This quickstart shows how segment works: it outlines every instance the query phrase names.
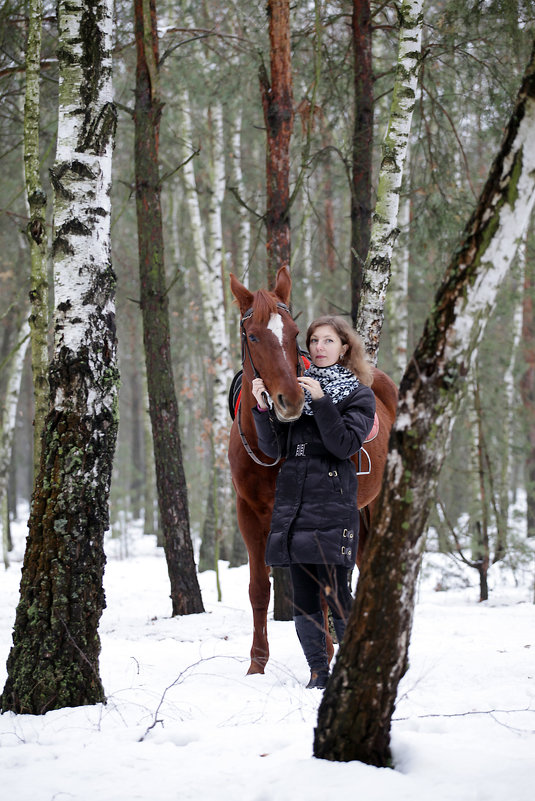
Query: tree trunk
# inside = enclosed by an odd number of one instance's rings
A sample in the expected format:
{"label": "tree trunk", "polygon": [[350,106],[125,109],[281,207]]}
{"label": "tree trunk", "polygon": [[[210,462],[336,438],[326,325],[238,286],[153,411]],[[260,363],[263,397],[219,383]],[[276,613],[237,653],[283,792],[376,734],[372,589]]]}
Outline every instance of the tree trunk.
{"label": "tree trunk", "polygon": [[[233,272],[240,277],[246,275],[250,259],[251,229],[249,213],[243,204],[238,203],[235,208],[239,223],[239,230],[237,238],[237,245],[236,264]],[[242,111],[240,107],[236,112],[231,138],[232,148],[232,159],[231,163],[232,177],[238,197],[245,197],[245,188],[242,165]]]}
{"label": "tree trunk", "polygon": [[389,326],[392,340],[392,350],[395,367],[395,375],[391,376],[397,383],[403,375],[407,364],[409,333],[409,277],[410,255],[410,233],[411,199],[409,195],[400,199],[399,224],[401,235],[394,258],[394,267],[387,297]]}
{"label": "tree trunk", "polygon": [[171,587],[172,615],[204,612],[196,571],[190,532],[188,503],[179,429],[179,414],[174,385],[171,356],[168,299],[165,276],[158,153],[159,125],[162,107],[159,90],[157,20],[154,0],[134,0],[137,57],[135,117],[135,152],[136,196],[143,333],[158,496],[165,551]]}
{"label": "tree trunk", "polygon": [[117,383],[114,292],[116,279],[111,266],[110,227],[111,159],[116,117],[112,101],[111,60],[113,5],[109,0],[76,6],[61,0],[58,7],[59,37],[58,57],[60,73],[57,154],[51,178],[56,192],[53,247],[55,274],[55,335],[54,354],[49,373],[50,403],[44,429],[41,462],[34,493],[12,646],[7,665],[8,676],[1,701],[2,709],[21,713],[40,714],[58,708],[103,702],[104,692],[99,674],[99,651],[98,623],[105,604],[102,580],[105,561],[103,538],[108,526],[108,500],[117,429]]}
{"label": "tree trunk", "polygon": [[[130,407],[131,411],[130,424],[130,454],[128,492],[128,506],[133,518],[137,520],[142,516],[144,482],[143,445],[143,406],[142,377],[140,373],[139,363],[135,357],[131,361],[130,366],[129,385],[131,402]],[[133,356],[136,352],[135,336],[131,330],[130,334],[131,353]]]}
{"label": "tree trunk", "polygon": [[501,561],[507,553],[509,516],[509,500],[512,484],[512,456],[514,452],[514,421],[517,405],[517,381],[515,373],[515,368],[522,336],[523,310],[522,298],[527,256],[527,236],[525,235],[518,249],[518,269],[519,273],[517,289],[517,297],[514,301],[514,309],[512,327],[512,339],[510,356],[504,376],[504,381],[506,404],[506,413],[504,423],[504,443],[500,477],[496,544],[493,562]]}
{"label": "tree trunk", "polygon": [[3,534],[2,538],[3,546],[4,563],[7,568],[9,563],[8,556],[10,534],[9,529],[9,511],[7,503],[8,494],[9,474],[16,423],[16,413],[20,392],[21,380],[26,352],[29,342],[30,333],[28,321],[24,319],[20,326],[17,343],[7,366],[7,383],[4,401],[0,421],[0,502],[3,511],[5,502],[5,514],[0,519]]}
{"label": "tree trunk", "polygon": [[342,762],[357,759],[373,765],[384,766],[391,764],[390,729],[399,681],[405,672],[414,610],[415,590],[425,539],[425,527],[458,402],[459,388],[473,360],[500,287],[531,214],[535,198],[535,47],[498,155],[494,163],[476,209],[448,269],[420,341],[410,361],[401,384],[397,419],[393,427],[382,489],[377,502],[378,515],[367,546],[356,598],[338,658],[320,707],[314,746],[314,756]]}
{"label": "tree trunk", "polygon": [[31,273],[30,299],[31,305],[30,315],[32,368],[34,395],[34,475],[37,475],[40,460],[41,436],[48,408],[49,393],[48,376],[48,303],[46,208],[47,199],[40,180],[39,130],[40,120],[40,75],[42,0],[30,0],[29,5],[26,62],[26,85],[24,115],[24,156],[26,191],[30,217],[27,232],[30,245]]}
{"label": "tree trunk", "polygon": [[[213,474],[209,482],[209,492],[215,492],[214,498],[210,499],[206,514],[212,513],[219,522],[219,528],[224,529],[224,523],[230,516],[230,474],[227,458],[228,426],[228,391],[232,378],[229,338],[226,322],[226,306],[225,302],[222,227],[222,208],[225,186],[222,106],[216,103],[211,112],[212,136],[211,181],[210,185],[211,199],[206,228],[207,232],[206,242],[203,236],[203,225],[192,159],[185,163],[182,171],[186,190],[186,198],[191,221],[191,231],[195,246],[195,263],[201,294],[201,301],[205,328],[209,335],[210,355],[210,380],[212,397],[209,414],[212,461],[211,470]],[[184,92],[184,113],[183,117],[184,137],[189,143],[192,139],[191,108],[188,92]],[[215,530],[208,525],[204,530],[207,536]]]}
{"label": "tree trunk", "polygon": [[260,84],[267,136],[266,170],[267,203],[266,220],[267,276],[269,289],[274,288],[277,270],[285,265],[290,270],[291,237],[289,203],[290,147],[294,113],[293,109],[290,38],[290,0],[268,0],[267,9],[269,20],[270,58],[271,79],[262,63],[259,74]]}
{"label": "tree trunk", "polygon": [[474,471],[477,476],[476,486],[477,500],[475,507],[477,509],[476,516],[473,526],[475,532],[472,543],[472,559],[478,571],[480,580],[480,601],[488,601],[488,583],[487,579],[490,562],[489,517],[489,501],[487,496],[486,461],[485,455],[486,447],[483,425],[483,416],[479,383],[475,364],[472,370],[471,391],[474,410],[473,428],[474,446]]}
{"label": "tree trunk", "polygon": [[370,0],[353,0],[352,31],[354,83],[354,114],[352,144],[352,170],[350,215],[351,219],[351,314],[354,326],[356,324],[360,302],[363,271],[368,251],[370,239],[372,194],[373,118],[372,29],[370,7]]}
{"label": "tree trunk", "polygon": [[523,357],[525,368],[520,383],[520,389],[523,405],[528,448],[525,458],[525,482],[527,498],[527,537],[535,537],[535,321],[534,304],[535,282],[535,266],[532,261],[527,261],[525,271],[523,298],[523,316],[522,329]]}
{"label": "tree trunk", "polygon": [[357,329],[363,337],[368,356],[375,365],[384,316],[384,304],[390,276],[390,269],[393,247],[398,232],[397,225],[399,198],[416,94],[421,50],[421,34],[423,22],[423,0],[403,0],[398,10],[400,21],[398,64],[388,125],[382,148],[382,159],[378,182],[377,197],[373,218],[370,245],[365,265],[357,324]]}
{"label": "tree trunk", "polygon": [[151,429],[146,373],[144,370],[142,378],[143,410],[142,419],[144,450],[144,469],[143,480],[144,488],[143,492],[144,504],[144,535],[155,535],[157,539],[157,545],[163,548],[163,538],[160,530],[158,518],[158,507],[155,489],[155,478],[154,447]]}

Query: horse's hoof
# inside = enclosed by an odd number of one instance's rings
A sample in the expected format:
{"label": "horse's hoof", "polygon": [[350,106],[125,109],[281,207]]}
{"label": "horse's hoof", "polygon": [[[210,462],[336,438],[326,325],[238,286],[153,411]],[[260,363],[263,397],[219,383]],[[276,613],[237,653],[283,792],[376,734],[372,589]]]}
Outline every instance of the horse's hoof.
{"label": "horse's hoof", "polygon": [[247,675],[264,674],[264,666],[254,662],[252,662],[247,672]]}

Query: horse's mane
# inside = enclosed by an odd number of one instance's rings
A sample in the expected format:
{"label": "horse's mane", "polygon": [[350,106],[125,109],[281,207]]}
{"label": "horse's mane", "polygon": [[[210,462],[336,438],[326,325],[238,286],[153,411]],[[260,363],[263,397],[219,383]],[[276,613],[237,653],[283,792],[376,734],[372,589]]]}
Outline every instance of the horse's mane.
{"label": "horse's mane", "polygon": [[269,321],[271,314],[276,313],[277,311],[277,300],[274,294],[264,289],[260,289],[254,292],[253,307],[253,319],[260,324],[265,324]]}

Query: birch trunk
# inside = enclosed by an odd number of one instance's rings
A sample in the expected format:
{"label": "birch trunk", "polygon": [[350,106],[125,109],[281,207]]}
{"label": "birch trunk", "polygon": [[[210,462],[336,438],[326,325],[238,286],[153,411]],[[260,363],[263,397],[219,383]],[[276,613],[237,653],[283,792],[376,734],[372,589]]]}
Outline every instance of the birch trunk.
{"label": "birch trunk", "polygon": [[213,431],[215,466],[218,474],[216,518],[219,522],[219,529],[227,513],[230,500],[230,473],[227,458],[228,434],[228,391],[233,375],[231,364],[229,338],[226,320],[226,309],[224,285],[225,275],[222,213],[226,184],[224,149],[223,108],[219,102],[211,106],[211,199],[208,218],[208,260],[204,270],[202,283],[203,305],[205,323],[211,339],[213,354],[213,404],[214,408]]}
{"label": "birch trunk", "polygon": [[99,672],[99,651],[98,623],[105,604],[102,580],[105,561],[103,539],[109,523],[108,500],[117,429],[117,381],[114,290],[116,280],[111,266],[110,225],[111,158],[116,119],[112,95],[112,34],[113,6],[110,0],[74,4],[60,0],[58,8],[59,38],[58,57],[60,73],[57,153],[52,175],[55,196],[53,249],[55,273],[54,353],[49,372],[50,403],[44,429],[41,462],[34,493],[12,646],[7,665],[8,676],[1,701],[2,709],[38,715],[62,707],[97,703],[105,699]]}
{"label": "birch trunk", "polygon": [[392,338],[392,349],[396,371],[396,375],[392,376],[396,382],[401,379],[407,364],[409,329],[409,318],[408,314],[409,294],[410,237],[410,223],[411,199],[408,195],[401,200],[399,219],[399,227],[402,234],[399,247],[397,248],[394,268],[387,298],[389,313],[389,326]]}
{"label": "birch trunk", "polygon": [[[211,175],[211,198],[207,224],[207,238],[203,238],[202,216],[196,184],[195,170],[191,159],[185,163],[182,170],[195,254],[195,262],[201,294],[201,303],[205,328],[208,334],[210,347],[212,393],[211,426],[210,431],[215,479],[209,483],[209,492],[213,490],[217,495],[207,503],[207,515],[214,515],[216,520],[215,535],[220,538],[229,515],[230,499],[230,477],[227,459],[228,427],[228,390],[233,374],[231,367],[229,338],[225,310],[222,222],[222,207],[225,191],[222,106],[216,103],[211,109],[212,134]],[[183,117],[184,139],[191,143],[193,136],[191,125],[191,109],[189,95],[185,90],[183,96]]]}
{"label": "birch trunk", "polygon": [[[17,339],[17,343],[7,366],[7,383],[5,397],[0,422],[0,503],[4,510],[4,503],[7,499],[8,483],[16,421],[16,413],[20,392],[21,378],[30,335],[29,323],[25,319],[20,327]],[[5,567],[9,566],[8,551],[8,529],[9,513],[6,506],[6,515],[0,518],[0,524],[2,528],[3,555]]]}
{"label": "birch trunk", "polygon": [[[248,272],[250,256],[251,238],[251,228],[249,218],[249,213],[243,205],[239,204],[235,207],[239,222],[238,245],[235,274],[239,276],[245,276]],[[233,157],[232,162],[233,176],[233,180],[238,197],[245,198],[243,173],[242,168],[242,149],[241,145],[242,129],[242,109],[240,108],[237,113],[232,132],[232,136],[231,140]]]}
{"label": "birch trunk", "polygon": [[32,369],[34,393],[34,458],[34,476],[37,475],[40,459],[41,435],[48,408],[49,387],[48,382],[48,302],[46,207],[47,199],[40,180],[39,132],[40,120],[40,72],[42,9],[42,0],[29,0],[28,29],[26,60],[26,82],[24,116],[24,158],[26,191],[29,210],[28,238],[30,245],[31,271],[30,290],[31,310],[30,314]]}
{"label": "birch trunk", "polygon": [[384,316],[384,305],[389,281],[393,248],[397,233],[399,198],[416,94],[421,50],[421,36],[423,21],[423,0],[403,0],[398,10],[400,22],[398,65],[388,125],[382,148],[382,158],[378,182],[377,197],[372,224],[370,245],[365,264],[359,310],[356,327],[363,337],[368,356],[373,363],[377,364],[377,355]]}
{"label": "birch trunk", "polygon": [[523,311],[522,290],[525,278],[527,249],[527,235],[525,235],[518,249],[518,298],[515,303],[512,325],[513,331],[510,356],[503,380],[505,389],[506,411],[504,422],[504,442],[499,495],[496,545],[493,562],[499,561],[505,557],[507,549],[509,514],[509,494],[512,486],[511,465],[511,456],[514,446],[514,417],[518,402],[518,390],[515,377],[515,366],[519,351],[522,334]]}
{"label": "birch trunk", "polygon": [[159,58],[155,0],[134,0],[137,61],[136,66],[135,140],[136,199],[141,300],[144,345],[159,508],[171,591],[172,615],[204,612],[196,571],[190,532],[188,500],[179,429],[179,413],[174,384],[171,354],[168,300],[164,261],[158,146],[160,121],[162,106],[159,88],[158,62]]}
{"label": "birch trunk", "polygon": [[390,729],[399,682],[405,672],[414,610],[415,590],[423,549],[428,515],[457,408],[459,389],[473,362],[496,296],[529,220],[535,199],[535,47],[499,152],[477,205],[440,288],[420,341],[410,361],[401,384],[397,419],[393,427],[382,489],[377,502],[378,515],[367,546],[355,601],[338,658],[320,707],[314,747],[315,756],[338,761],[358,760],[383,767],[391,764]]}

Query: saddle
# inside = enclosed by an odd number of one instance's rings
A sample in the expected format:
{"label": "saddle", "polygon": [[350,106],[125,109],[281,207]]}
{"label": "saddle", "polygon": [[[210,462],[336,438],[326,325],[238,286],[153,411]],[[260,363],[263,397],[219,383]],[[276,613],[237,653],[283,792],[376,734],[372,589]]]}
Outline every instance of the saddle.
{"label": "saddle", "polygon": [[241,394],[243,370],[239,370],[234,376],[231,383],[228,396],[229,412],[232,420],[234,420],[237,414],[238,408],[241,398]]}

